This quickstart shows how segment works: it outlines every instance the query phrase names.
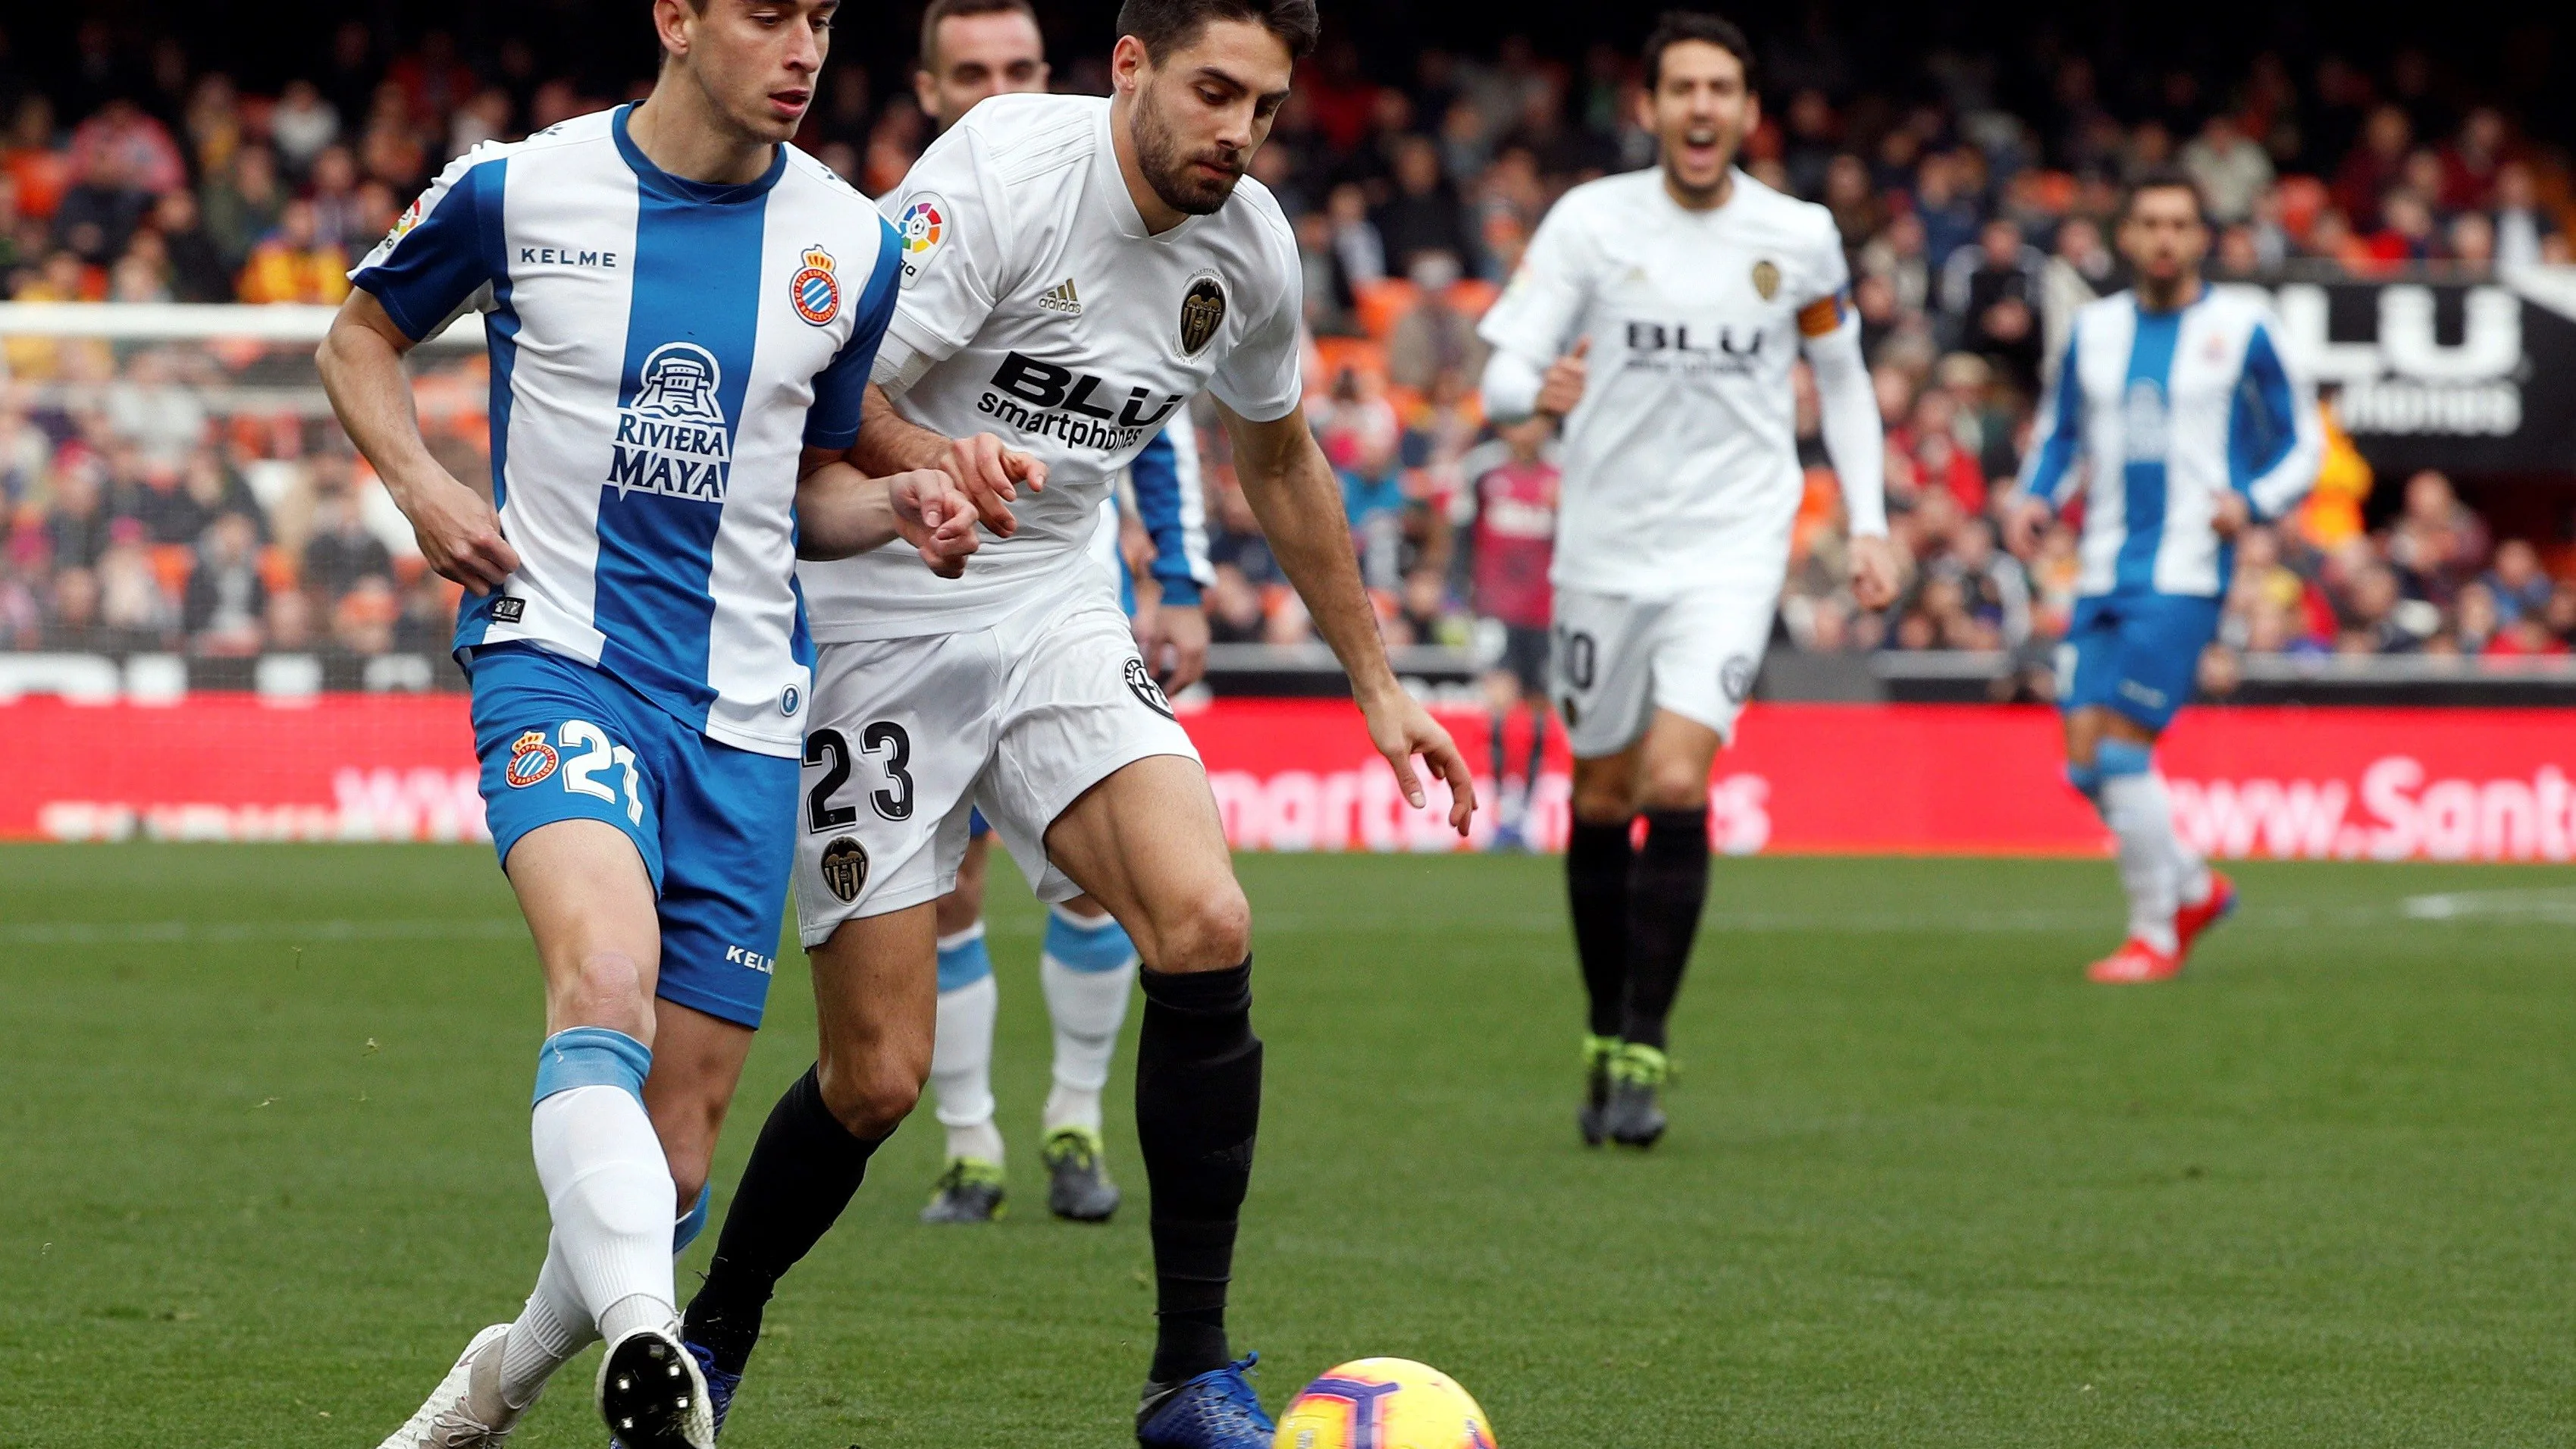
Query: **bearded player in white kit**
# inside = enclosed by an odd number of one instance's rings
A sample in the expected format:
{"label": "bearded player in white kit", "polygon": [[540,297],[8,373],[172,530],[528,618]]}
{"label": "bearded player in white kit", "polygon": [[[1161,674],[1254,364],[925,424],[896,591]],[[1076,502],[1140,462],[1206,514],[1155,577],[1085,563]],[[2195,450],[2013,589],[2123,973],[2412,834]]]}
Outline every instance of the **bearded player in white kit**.
{"label": "bearded player in white kit", "polygon": [[[1574,935],[1589,999],[1586,1099],[1577,1120],[1586,1142],[1650,1147],[1665,1131],[1666,1023],[1696,933],[1709,871],[1707,795],[1713,761],[1750,692],[1773,623],[1803,481],[1795,444],[1792,366],[1803,351],[1819,391],[1824,439],[1849,513],[1853,594],[1863,607],[1885,607],[1898,579],[1883,512],[1883,443],[1837,229],[1827,209],[1782,195],[1732,167],[1738,145],[1758,124],[1751,51],[1739,28],[1711,14],[1670,12],[1647,40],[1641,121],[1660,141],[1661,166],[1577,186],[1550,211],[1480,334],[1495,347],[1482,387],[1489,417],[1508,422],[1537,413],[1562,419],[1564,493],[1551,579],[1556,588],[1551,677],[1575,762],[1567,870]],[[1643,848],[1632,845],[1632,822],[1645,817]]]}
{"label": "bearded player in white kit", "polygon": [[[1045,899],[1090,895],[1126,927],[1143,961],[1136,1128],[1149,1187],[1159,1329],[1134,1429],[1141,1444],[1189,1449],[1268,1449],[1272,1426],[1230,1352],[1223,1310],[1258,1118],[1262,1046],[1250,1029],[1250,917],[1202,766],[1142,658],[1105,574],[1086,553],[1111,479],[1194,394],[1211,392],[1232,442],[1237,476],[1275,552],[1346,668],[1372,737],[1417,809],[1429,803],[1411,764],[1417,754],[1450,785],[1450,824],[1466,832],[1473,788],[1455,744],[1394,679],[1357,573],[1335,477],[1303,420],[1299,371],[1300,267],[1291,231],[1267,189],[1241,179],[1317,30],[1313,0],[1126,0],[1112,62],[1113,98],[1002,94],[981,102],[936,141],[882,206],[906,241],[901,293],[874,373],[890,403],[862,421],[860,456],[918,459],[959,479],[992,536],[965,577],[929,590],[867,564],[801,575],[820,647],[796,878],[802,938],[813,955],[821,1042],[818,1065],[783,1097],[763,1128],[684,1329],[720,1398],[740,1379],[776,1281],[818,1241],[858,1187],[869,1155],[913,1107],[931,1060],[936,987],[934,901],[952,887],[977,803]],[[847,748],[813,750],[827,729]]]}

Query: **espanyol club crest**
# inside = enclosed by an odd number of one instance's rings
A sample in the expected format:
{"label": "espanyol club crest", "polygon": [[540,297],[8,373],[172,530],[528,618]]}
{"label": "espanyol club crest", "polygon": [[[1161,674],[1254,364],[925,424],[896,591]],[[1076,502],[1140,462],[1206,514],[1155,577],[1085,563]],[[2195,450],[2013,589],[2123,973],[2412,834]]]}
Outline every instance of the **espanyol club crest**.
{"label": "espanyol club crest", "polygon": [[789,285],[792,305],[802,321],[817,327],[828,325],[837,317],[841,296],[834,257],[818,243],[807,247],[802,253],[803,266],[791,277]]}
{"label": "espanyol club crest", "polygon": [[542,782],[554,773],[559,763],[559,757],[555,749],[547,744],[542,731],[528,730],[512,743],[510,758],[504,769],[505,780],[511,788],[525,788]]}

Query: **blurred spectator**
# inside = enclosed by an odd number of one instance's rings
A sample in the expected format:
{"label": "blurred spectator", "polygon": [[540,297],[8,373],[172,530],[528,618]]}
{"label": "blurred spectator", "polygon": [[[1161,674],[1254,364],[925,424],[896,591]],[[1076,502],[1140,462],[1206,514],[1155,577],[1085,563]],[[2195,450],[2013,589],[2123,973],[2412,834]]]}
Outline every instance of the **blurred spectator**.
{"label": "blurred spectator", "polygon": [[1395,194],[1372,215],[1389,271],[1410,274],[1418,258],[1429,252],[1445,253],[1455,276],[1476,250],[1460,202],[1441,171],[1439,148],[1428,137],[1406,136],[1396,144],[1393,160]]}
{"label": "blurred spectator", "polygon": [[337,304],[347,295],[348,256],[339,244],[318,235],[313,204],[299,197],[286,203],[277,229],[254,246],[238,281],[239,299],[251,303],[286,302]]}
{"label": "blurred spectator", "polygon": [[2556,217],[2537,204],[2534,177],[2529,164],[2511,160],[2497,167],[2495,182],[2495,249],[2497,265],[2512,267],[2568,260],[2567,245]]}
{"label": "blurred spectator", "polygon": [[291,172],[300,175],[308,169],[317,155],[339,139],[341,120],[338,112],[311,81],[297,79],[286,84],[270,112],[269,135],[278,155]]}
{"label": "blurred spectator", "polygon": [[2183,147],[2177,160],[2200,188],[2211,221],[2223,226],[2248,220],[2252,216],[2257,198],[2274,183],[2273,165],[2261,144],[2241,132],[2237,116],[2217,111],[2208,117],[2198,135]]}
{"label": "blurred spectator", "polygon": [[2538,616],[2546,610],[2554,585],[2544,570],[2537,550],[2525,539],[2508,539],[2497,546],[2492,566],[2479,583],[2501,621],[2514,621],[2526,615]]}
{"label": "blurred spectator", "polygon": [[391,585],[392,559],[384,544],[365,527],[355,491],[338,491],[320,500],[313,533],[304,547],[301,571],[302,584],[321,599],[335,604],[365,580],[376,579]]}
{"label": "blurred spectator", "polygon": [[306,204],[312,212],[314,236],[352,255],[360,254],[375,239],[366,232],[357,191],[359,176],[357,165],[348,148],[336,145],[324,148],[313,160],[306,189]]}
{"label": "blurred spectator", "polygon": [[2039,370],[2047,258],[2025,242],[2019,224],[2000,217],[1984,223],[1977,247],[1958,250],[1944,268],[1942,282],[1943,305],[1957,346],[2004,364],[2016,378],[2036,382]]}
{"label": "blurred spectator", "polygon": [[232,300],[231,270],[212,236],[204,229],[196,196],[184,187],[164,193],[155,204],[150,216],[151,230],[163,248],[165,276],[175,301],[200,303]]}
{"label": "blurred spectator", "polygon": [[2448,605],[2462,585],[2484,565],[2487,552],[2486,526],[2458,498],[2449,479],[2439,471],[2423,470],[2410,477],[2405,487],[2403,513],[2391,531],[2386,550],[2389,563],[2401,572],[2409,595]]}
{"label": "blurred spectator", "polygon": [[218,517],[204,534],[187,586],[182,612],[182,626],[189,637],[192,652],[205,655],[255,655],[264,647],[267,592],[258,564],[258,531],[254,520],[241,512],[227,512]]}
{"label": "blurred spectator", "polygon": [[1420,301],[1403,315],[1389,334],[1387,355],[1388,377],[1397,386],[1426,392],[1443,373],[1480,378],[1489,349],[1475,331],[1475,319],[1460,309],[1452,295],[1461,278],[1457,257],[1446,251],[1417,252],[1409,278],[1420,293]]}
{"label": "blurred spectator", "polygon": [[247,260],[254,245],[279,226],[287,197],[277,177],[275,156],[266,147],[251,145],[239,150],[229,171],[210,176],[202,190],[204,227],[227,271],[236,273]]}

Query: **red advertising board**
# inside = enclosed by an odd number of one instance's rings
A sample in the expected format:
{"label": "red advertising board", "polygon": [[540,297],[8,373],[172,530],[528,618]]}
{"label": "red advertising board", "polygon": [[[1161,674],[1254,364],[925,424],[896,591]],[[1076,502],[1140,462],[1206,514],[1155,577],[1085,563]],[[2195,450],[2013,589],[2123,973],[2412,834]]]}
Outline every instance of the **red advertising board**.
{"label": "red advertising board", "polygon": [[[194,694],[172,704],[76,704],[35,696],[0,706],[0,838],[478,839],[484,832],[462,697],[347,694],[282,706],[248,695]],[[2576,859],[2576,733],[2563,713],[2548,710],[2204,709],[2186,712],[2161,753],[2183,834],[2217,857],[2558,860]],[[2039,707],[1754,705],[1711,782],[1712,836],[1728,852],[2099,853],[2106,840],[2090,809],[2060,781],[2055,716]],[[1223,699],[1184,717],[1205,756],[1230,838],[1242,849],[1439,850],[1458,847],[1439,818],[1446,794],[1435,789],[1432,812],[1408,810],[1345,701]],[[1529,836],[1544,849],[1562,844],[1568,812],[1562,744],[1553,738],[1529,814]],[[1489,802],[1494,797],[1481,714],[1448,715]],[[1508,760],[1516,775],[1524,742],[1514,737]]]}

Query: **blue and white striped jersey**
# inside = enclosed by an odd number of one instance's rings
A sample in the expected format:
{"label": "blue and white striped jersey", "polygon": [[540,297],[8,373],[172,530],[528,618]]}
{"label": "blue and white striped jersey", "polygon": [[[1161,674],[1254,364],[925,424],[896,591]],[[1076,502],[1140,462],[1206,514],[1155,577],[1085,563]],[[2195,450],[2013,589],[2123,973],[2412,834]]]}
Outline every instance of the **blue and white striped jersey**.
{"label": "blue and white striped jersey", "polygon": [[802,447],[846,448],[858,431],[863,390],[898,292],[900,243],[870,203],[815,160],[785,145],[760,180],[726,187],[667,175],[629,139],[624,107],[567,121],[518,143],[485,143],[452,162],[351,275],[409,336],[426,338],[469,305],[485,312],[491,364],[492,496],[522,566],[499,593],[465,600],[454,639],[457,650],[520,639],[603,669],[708,737],[749,751],[793,757],[800,749],[813,649],[795,576],[794,496]]}
{"label": "blue and white striped jersey", "polygon": [[[2312,386],[2282,345],[2283,328],[2259,292],[2206,287],[2198,299],[2175,312],[2146,312],[2127,291],[2080,308],[2055,377],[2043,394],[2020,482],[2030,493],[2062,508],[2082,485],[2085,504],[2078,593],[2084,596],[2147,593],[2216,597],[2226,589],[2233,556],[2210,527],[2217,500],[2226,489],[2245,494],[2256,520],[2278,519],[2313,486],[2324,442]],[[2073,466],[2080,451],[2090,466],[2082,474]]]}

